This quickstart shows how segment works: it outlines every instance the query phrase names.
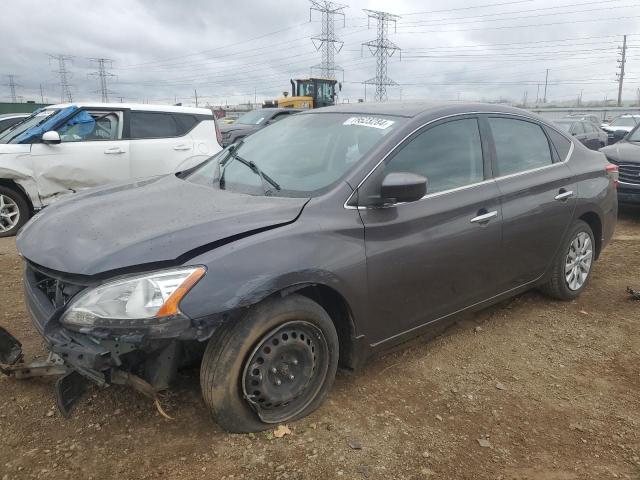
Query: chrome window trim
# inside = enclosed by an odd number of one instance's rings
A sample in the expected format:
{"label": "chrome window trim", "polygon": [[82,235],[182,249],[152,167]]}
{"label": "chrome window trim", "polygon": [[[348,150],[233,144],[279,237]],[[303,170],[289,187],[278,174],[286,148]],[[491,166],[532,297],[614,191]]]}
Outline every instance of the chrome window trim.
{"label": "chrome window trim", "polygon": [[[502,176],[493,177],[482,181],[438,192],[427,194],[414,202],[402,202],[386,205],[374,207],[362,206],[353,206],[348,204],[351,199],[358,190],[374,171],[410,137],[417,132],[427,126],[445,119],[461,116],[474,115],[501,115],[515,117],[519,117],[540,125],[536,120],[531,118],[526,115],[502,112],[480,112],[474,111],[470,112],[458,113],[439,117],[421,125],[413,130],[403,138],[372,168],[358,185],[347,198],[342,207],[346,209],[362,210],[394,207],[400,205],[419,202],[432,197],[440,196],[476,187],[481,185],[530,173],[535,172],[566,163],[572,156],[574,149],[574,142],[556,129],[545,123],[544,125],[551,128],[565,138],[570,141],[570,148],[568,153],[564,160],[533,169]],[[552,142],[544,131],[551,148]]]}

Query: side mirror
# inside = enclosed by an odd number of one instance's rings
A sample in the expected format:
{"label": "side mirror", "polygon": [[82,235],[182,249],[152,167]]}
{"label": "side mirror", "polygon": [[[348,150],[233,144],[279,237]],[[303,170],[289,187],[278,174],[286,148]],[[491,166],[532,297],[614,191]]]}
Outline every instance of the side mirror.
{"label": "side mirror", "polygon": [[42,135],[42,139],[43,143],[48,144],[60,144],[61,142],[61,138],[58,132],[56,131],[47,131]]}
{"label": "side mirror", "polygon": [[388,173],[382,181],[381,192],[381,197],[384,202],[398,203],[411,202],[419,200],[426,194],[427,186],[427,178],[423,176],[411,173],[404,172]]}

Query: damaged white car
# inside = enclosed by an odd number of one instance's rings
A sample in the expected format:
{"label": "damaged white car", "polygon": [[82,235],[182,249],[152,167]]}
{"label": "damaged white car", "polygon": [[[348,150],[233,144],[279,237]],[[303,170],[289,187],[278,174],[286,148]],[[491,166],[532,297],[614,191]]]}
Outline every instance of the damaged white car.
{"label": "damaged white car", "polygon": [[95,186],[166,174],[193,166],[221,150],[220,133],[212,110],[201,108],[124,104],[75,104],[51,105],[37,111],[20,123],[3,132],[0,137],[0,237],[15,235],[22,225],[37,211],[67,194]]}

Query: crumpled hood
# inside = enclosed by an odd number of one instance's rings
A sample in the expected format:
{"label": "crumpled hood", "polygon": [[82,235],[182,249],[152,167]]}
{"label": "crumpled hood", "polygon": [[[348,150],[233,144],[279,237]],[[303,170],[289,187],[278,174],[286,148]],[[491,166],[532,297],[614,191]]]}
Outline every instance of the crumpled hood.
{"label": "crumpled hood", "polygon": [[94,189],[57,202],[36,215],[18,235],[17,248],[26,259],[41,266],[69,274],[90,275],[157,262],[174,262],[194,249],[214,248],[216,243],[231,237],[292,222],[297,218],[308,199],[254,196],[224,191],[182,180],[172,175],[135,183]]}
{"label": "crumpled hood", "polygon": [[625,141],[621,141],[611,145],[600,149],[600,151],[606,155],[610,159],[616,162],[621,162],[640,163],[640,145]]}

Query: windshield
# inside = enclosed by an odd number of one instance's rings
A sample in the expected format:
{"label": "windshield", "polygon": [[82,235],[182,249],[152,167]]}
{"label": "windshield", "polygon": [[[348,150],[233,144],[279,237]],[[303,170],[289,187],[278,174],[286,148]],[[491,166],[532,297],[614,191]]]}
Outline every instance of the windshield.
{"label": "windshield", "polygon": [[0,134],[0,143],[17,143],[17,139],[26,131],[42,123],[60,110],[47,109],[49,110],[39,110],[35,112],[30,116],[26,118],[21,122],[8,129]]}
{"label": "windshield", "polygon": [[610,123],[610,126],[615,127],[634,127],[637,123],[635,118],[633,117],[618,117]]}
{"label": "windshield", "polygon": [[335,184],[373,148],[392,132],[405,122],[404,118],[391,116],[326,113],[312,113],[292,116],[287,122],[276,123],[246,138],[241,146],[234,152],[247,162],[223,161],[231,156],[228,149],[213,157],[186,178],[190,181],[219,188],[219,176],[224,173],[224,189],[256,195],[265,195],[264,182],[260,175],[245,164],[251,161],[267,176],[277,182],[281,190],[270,193],[281,196],[307,197],[316,195]]}
{"label": "windshield", "polygon": [[557,121],[556,124],[561,129],[566,132],[570,132],[572,126],[574,122],[568,121],[565,122],[561,121]]}
{"label": "windshield", "polygon": [[239,124],[254,125],[258,125],[264,122],[264,121],[267,116],[262,110],[255,110],[246,113],[238,118],[235,123]]}

